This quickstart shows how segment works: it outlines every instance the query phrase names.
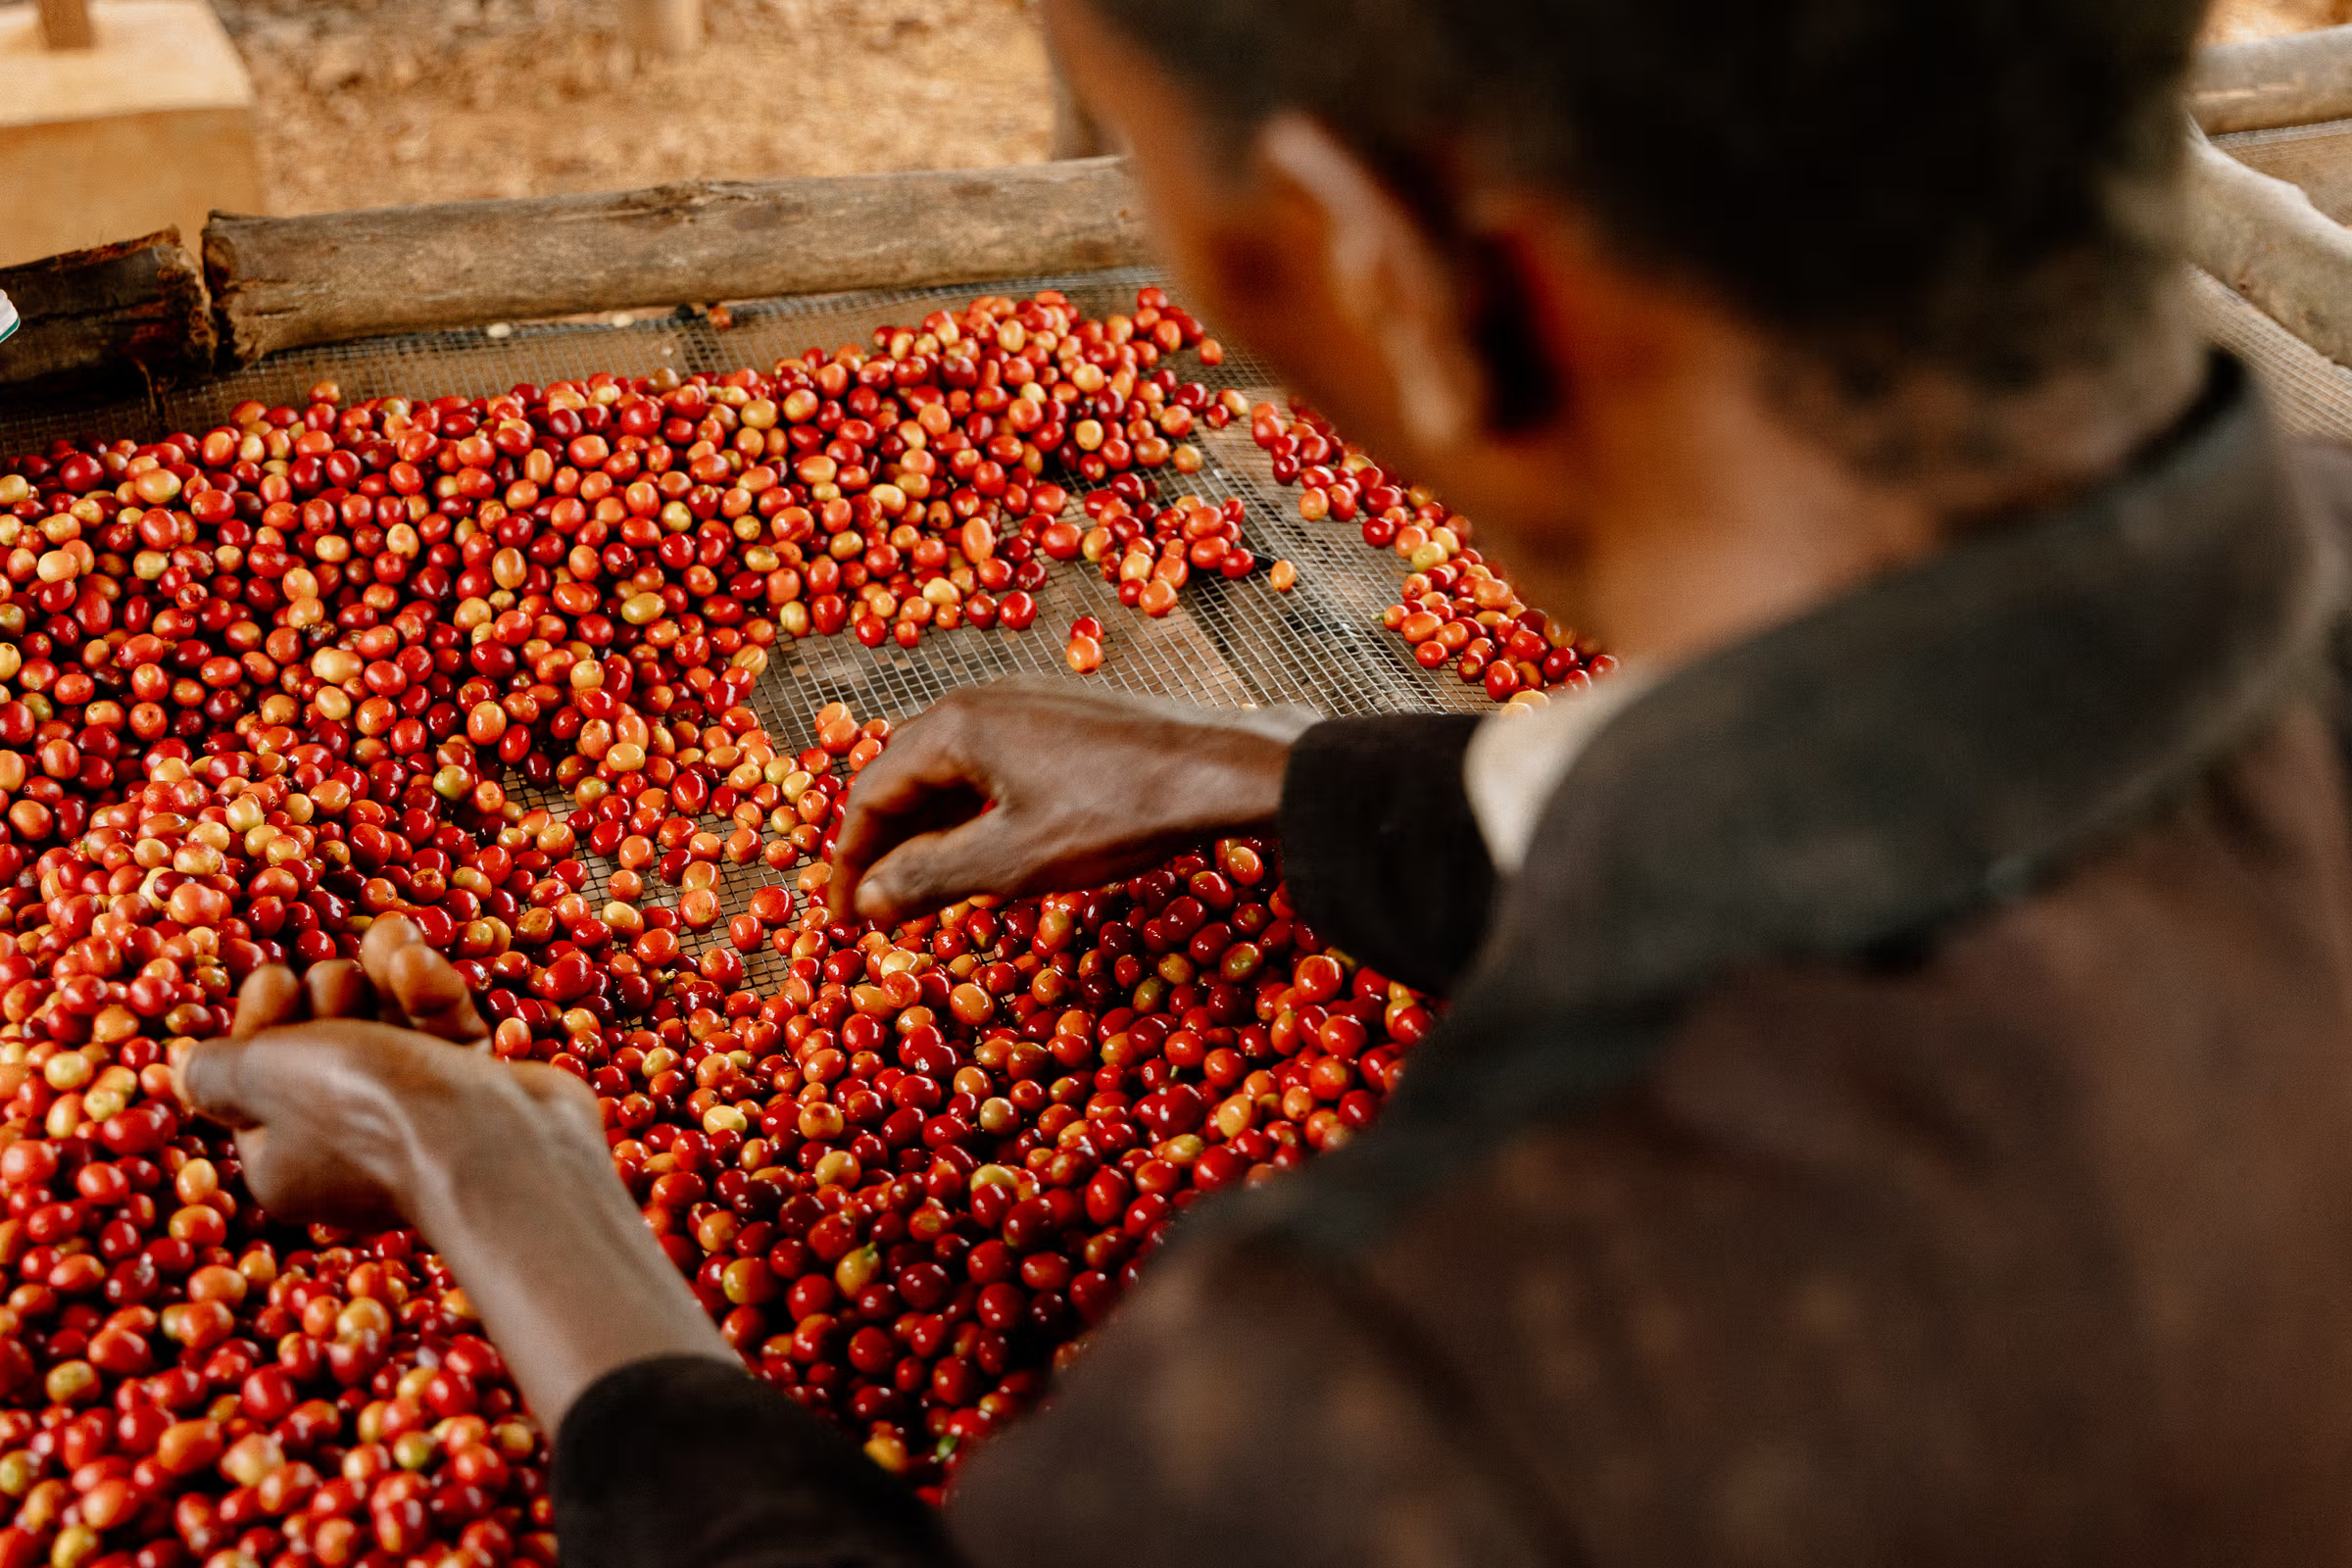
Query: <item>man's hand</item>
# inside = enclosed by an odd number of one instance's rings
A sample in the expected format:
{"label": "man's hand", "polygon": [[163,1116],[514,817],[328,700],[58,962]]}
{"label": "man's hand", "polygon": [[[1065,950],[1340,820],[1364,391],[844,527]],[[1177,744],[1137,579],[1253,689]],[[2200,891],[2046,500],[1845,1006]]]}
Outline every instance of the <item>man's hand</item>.
{"label": "man's hand", "polygon": [[1315,717],[1299,710],[1228,713],[1092,691],[1059,681],[1010,681],[956,691],[895,735],[881,757],[862,771],[850,795],[826,895],[834,918],[901,919],[980,892],[1004,896],[1095,885],[1147,867],[1193,839],[1274,822],[1291,743]]}
{"label": "man's hand", "polygon": [[[518,1084],[527,1100],[558,1105],[565,1098],[588,1099],[581,1084],[548,1068],[509,1071],[484,1055],[488,1034],[462,977],[408,919],[392,916],[377,920],[363,939],[359,960],[327,960],[298,979],[284,966],[267,965],[247,977],[228,1040],[199,1046],[182,1067],[182,1090],[196,1109],[235,1129],[247,1184],[265,1207],[284,1218],[378,1228],[403,1222],[412,1206],[419,1144],[446,1151],[494,1132],[474,1125],[525,1109],[512,1098]],[[584,1127],[596,1129],[592,1099]]]}
{"label": "man's hand", "polygon": [[364,1228],[412,1223],[449,1259],[542,1424],[556,1431],[571,1402],[600,1377],[634,1360],[676,1353],[735,1360],[614,1175],[595,1096],[574,1076],[537,1063],[505,1064],[477,1048],[487,1035],[460,977],[404,920],[371,927],[357,964],[318,964],[300,981],[283,968],[259,970],[244,986],[231,1038],[200,1044],[181,1065],[182,1092],[198,1111],[235,1129],[247,1187],[273,1215]]}
{"label": "man's hand", "polygon": [[603,1158],[604,1146],[594,1098],[577,1078],[539,1064],[509,1065],[408,1029],[350,1017],[308,1020],[196,1048],[183,1066],[183,1084],[194,1108],[236,1131],[246,1184],[265,1208],[284,1219],[373,1230],[421,1220],[436,1190],[462,1178],[469,1161],[509,1140],[566,1140]]}

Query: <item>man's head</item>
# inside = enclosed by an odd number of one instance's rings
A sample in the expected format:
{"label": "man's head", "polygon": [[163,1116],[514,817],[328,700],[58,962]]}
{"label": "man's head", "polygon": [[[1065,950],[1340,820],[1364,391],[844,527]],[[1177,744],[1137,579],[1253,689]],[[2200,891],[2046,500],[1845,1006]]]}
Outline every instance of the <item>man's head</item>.
{"label": "man's head", "polygon": [[2142,349],[2170,273],[2183,122],[2178,95],[2203,0],[1057,0],[1056,38],[1081,91],[1128,139],[1179,272],[1200,301],[1348,428],[1530,544],[1542,487],[1604,481],[1610,402],[1657,418],[1708,368],[1738,370],[1797,430],[1870,482],[1898,485],[1933,470],[1946,513],[2009,501],[2008,479],[1957,483],[1950,472],[2007,470],[2001,409],[2033,409],[2057,386],[2109,386]]}

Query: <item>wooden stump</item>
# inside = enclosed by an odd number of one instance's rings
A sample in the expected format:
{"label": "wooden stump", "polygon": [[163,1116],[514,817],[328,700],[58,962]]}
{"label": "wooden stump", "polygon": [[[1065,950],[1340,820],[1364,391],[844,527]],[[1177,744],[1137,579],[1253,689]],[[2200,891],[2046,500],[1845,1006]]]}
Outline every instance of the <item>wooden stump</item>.
{"label": "wooden stump", "polygon": [[214,352],[213,328],[199,266],[175,232],[167,232],[16,268],[0,268],[0,286],[24,317],[23,330],[0,351],[0,387],[71,376],[136,378],[141,369],[170,377],[209,368]]}

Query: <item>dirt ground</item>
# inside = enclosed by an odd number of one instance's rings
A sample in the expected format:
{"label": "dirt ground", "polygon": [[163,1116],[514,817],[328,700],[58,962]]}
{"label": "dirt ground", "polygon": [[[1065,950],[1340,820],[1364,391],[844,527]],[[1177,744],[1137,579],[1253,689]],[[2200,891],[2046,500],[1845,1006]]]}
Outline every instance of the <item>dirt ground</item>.
{"label": "dirt ground", "polygon": [[[214,0],[249,65],[257,87],[268,205],[278,214],[395,203],[632,187],[688,177],[775,177],[1025,162],[1047,157],[1053,128],[1048,66],[1031,0],[706,0],[710,43],[694,59],[630,70],[616,45],[619,0]],[[2219,0],[2207,35],[2215,40],[2258,37],[2352,21],[2352,0]]]}
{"label": "dirt ground", "polygon": [[1048,156],[1053,121],[1048,61],[1029,0],[705,0],[710,41],[694,58],[631,70],[617,47],[618,0],[215,0],[255,79],[268,206],[278,215],[398,203],[635,187],[689,177],[780,177],[1028,162]]}

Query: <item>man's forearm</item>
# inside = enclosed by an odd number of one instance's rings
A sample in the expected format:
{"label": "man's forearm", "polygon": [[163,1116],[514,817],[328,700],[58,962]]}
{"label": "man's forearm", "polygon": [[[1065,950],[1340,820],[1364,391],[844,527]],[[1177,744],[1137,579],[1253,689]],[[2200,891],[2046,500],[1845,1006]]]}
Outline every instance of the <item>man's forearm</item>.
{"label": "man's forearm", "polygon": [[464,1286],[534,1414],[556,1440],[557,1525],[565,1561],[575,1568],[784,1568],[788,1565],[945,1568],[955,1560],[933,1514],[905,1487],[884,1474],[841,1434],[747,1375],[632,1204],[592,1129],[565,1125],[564,1115],[490,1116],[451,1135],[446,1150],[426,1154],[408,1206]]}
{"label": "man's forearm", "polygon": [[427,1154],[410,1200],[411,1218],[448,1262],[501,1351],[534,1414],[552,1434],[581,1394],[606,1375],[634,1361],[664,1355],[697,1355],[740,1365],[618,1182],[600,1139],[582,1129],[552,1129],[543,1115],[494,1118],[450,1139],[451,1147]]}

